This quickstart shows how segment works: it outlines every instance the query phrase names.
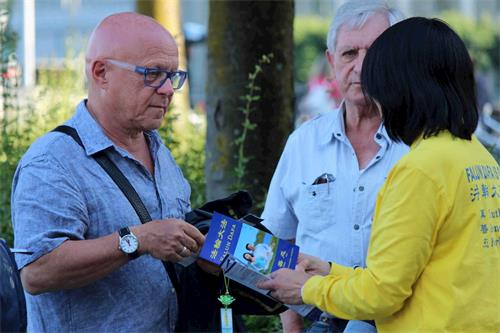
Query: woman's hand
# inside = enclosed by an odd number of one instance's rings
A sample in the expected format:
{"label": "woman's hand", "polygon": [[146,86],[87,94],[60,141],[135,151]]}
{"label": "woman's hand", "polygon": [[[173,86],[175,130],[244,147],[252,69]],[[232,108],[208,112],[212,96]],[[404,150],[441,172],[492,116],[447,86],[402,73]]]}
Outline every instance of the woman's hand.
{"label": "woman's hand", "polygon": [[329,274],[331,268],[329,262],[325,261],[313,256],[302,253],[299,253],[298,262],[298,266],[302,269],[307,273],[313,275],[320,275],[324,276]]}

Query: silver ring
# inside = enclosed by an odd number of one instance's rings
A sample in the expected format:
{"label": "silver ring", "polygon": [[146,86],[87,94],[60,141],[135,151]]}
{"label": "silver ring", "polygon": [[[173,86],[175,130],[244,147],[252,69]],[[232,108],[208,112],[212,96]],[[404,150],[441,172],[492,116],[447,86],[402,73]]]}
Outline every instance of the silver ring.
{"label": "silver ring", "polygon": [[184,256],[185,251],[188,251],[189,253],[189,251],[186,246],[184,246],[180,254],[182,256]]}

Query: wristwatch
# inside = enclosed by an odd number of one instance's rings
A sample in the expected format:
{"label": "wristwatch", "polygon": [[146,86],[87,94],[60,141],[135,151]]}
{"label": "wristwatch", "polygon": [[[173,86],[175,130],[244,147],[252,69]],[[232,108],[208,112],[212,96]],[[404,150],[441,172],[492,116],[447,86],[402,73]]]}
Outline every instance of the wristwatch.
{"label": "wristwatch", "polygon": [[139,247],[139,242],[136,236],[132,233],[128,227],[124,227],[119,230],[119,249],[129,256],[130,260],[139,257],[138,249]]}

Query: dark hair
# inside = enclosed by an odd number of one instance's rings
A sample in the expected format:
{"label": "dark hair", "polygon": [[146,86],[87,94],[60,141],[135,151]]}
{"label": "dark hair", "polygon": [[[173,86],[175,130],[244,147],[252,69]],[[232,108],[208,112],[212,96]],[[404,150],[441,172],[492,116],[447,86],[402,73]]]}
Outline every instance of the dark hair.
{"label": "dark hair", "polygon": [[390,138],[411,145],[422,133],[424,138],[435,135],[444,130],[449,131],[453,136],[470,140],[478,121],[473,65],[465,45],[458,35],[445,23],[437,19],[414,17],[400,22],[389,28],[378,37],[369,49],[363,63],[361,78],[362,85],[365,95],[373,101],[380,103],[384,124]]}

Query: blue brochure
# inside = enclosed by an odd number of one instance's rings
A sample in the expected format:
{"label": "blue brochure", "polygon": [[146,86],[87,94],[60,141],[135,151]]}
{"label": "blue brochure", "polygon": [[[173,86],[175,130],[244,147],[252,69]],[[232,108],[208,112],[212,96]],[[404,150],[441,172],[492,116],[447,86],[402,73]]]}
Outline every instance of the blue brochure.
{"label": "blue brochure", "polygon": [[294,269],[297,262],[299,247],[276,237],[242,222],[215,212],[212,218],[209,231],[206,236],[205,243],[200,253],[199,257],[220,266],[224,260],[228,255],[239,262],[243,265],[261,274],[266,275],[281,268],[287,268]]}

